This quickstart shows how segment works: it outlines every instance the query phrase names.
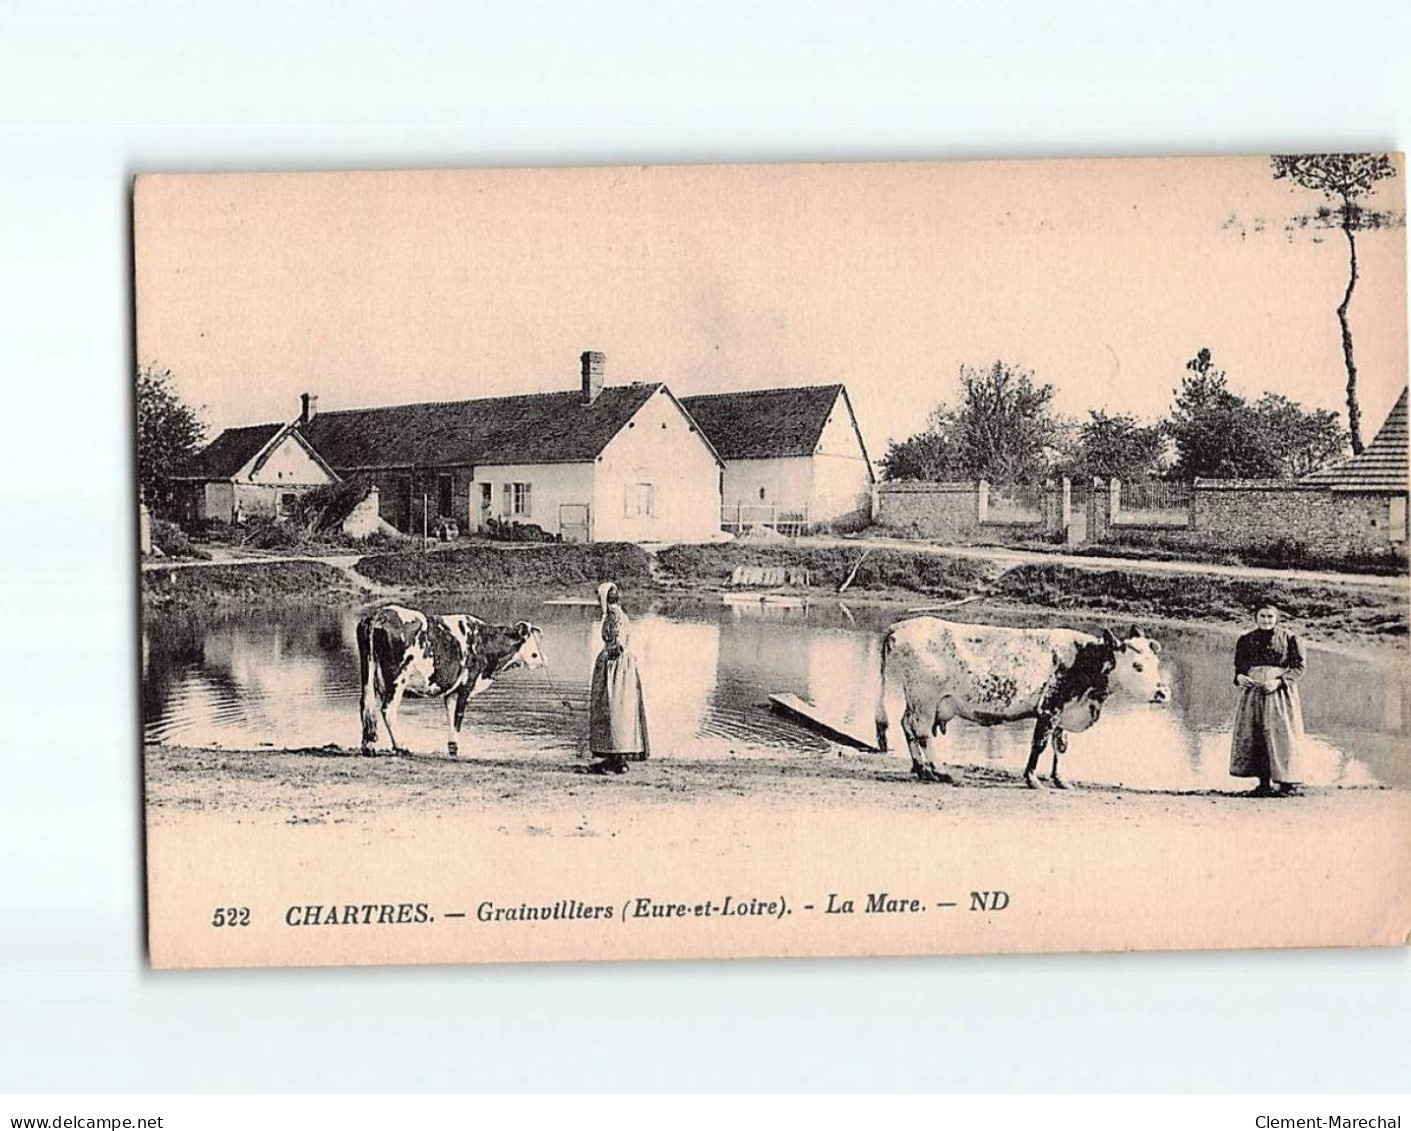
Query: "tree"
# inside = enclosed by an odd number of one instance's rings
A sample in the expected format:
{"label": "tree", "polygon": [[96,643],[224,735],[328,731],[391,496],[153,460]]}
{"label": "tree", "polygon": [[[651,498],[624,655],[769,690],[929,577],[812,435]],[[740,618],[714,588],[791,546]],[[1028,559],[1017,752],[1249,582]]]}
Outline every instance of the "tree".
{"label": "tree", "polygon": [[1078,428],[1068,473],[1076,477],[1116,478],[1127,481],[1151,477],[1160,473],[1167,442],[1165,432],[1161,425],[1143,426],[1129,414],[1111,414],[1100,409],[1091,411]]}
{"label": "tree", "polygon": [[1346,398],[1351,446],[1355,455],[1363,450],[1360,409],[1357,394],[1357,375],[1348,310],[1358,278],[1358,267],[1354,231],[1383,226],[1390,220],[1386,214],[1364,209],[1361,203],[1379,181],[1396,176],[1395,167],[1388,156],[1381,154],[1301,154],[1272,156],[1275,179],[1288,179],[1304,188],[1321,193],[1334,204],[1334,209],[1322,209],[1315,217],[1318,221],[1341,229],[1347,241],[1349,256],[1349,279],[1343,298],[1337,309],[1347,379]]}
{"label": "tree", "polygon": [[1167,426],[1176,447],[1177,457],[1174,472],[1178,478],[1189,481],[1198,478],[1277,478],[1282,468],[1273,440],[1256,412],[1244,399],[1228,389],[1227,375],[1215,367],[1210,349],[1203,348],[1186,366],[1187,372],[1176,395]]}
{"label": "tree", "polygon": [[1054,393],[1052,385],[1035,383],[1031,372],[997,361],[986,370],[960,366],[960,395],[955,406],[942,405],[933,411],[926,430],[891,446],[881,462],[886,479],[968,480],[984,478],[999,483],[1031,483],[1042,479],[1050,469],[1060,428],[1050,409]]}
{"label": "tree", "polygon": [[1282,394],[1267,393],[1251,407],[1268,437],[1274,453],[1280,464],[1281,477],[1300,478],[1346,455],[1347,442],[1336,413],[1320,409],[1308,410]]}
{"label": "tree", "polygon": [[943,482],[963,478],[956,451],[948,438],[949,421],[939,409],[932,413],[927,429],[901,442],[891,441],[881,463],[884,479],[891,481],[905,480]]}
{"label": "tree", "polygon": [[158,508],[164,507],[169,499],[171,479],[178,467],[198,450],[205,436],[206,429],[195,410],[185,404],[174,390],[172,373],[168,370],[148,364],[139,371],[136,384],[138,477],[142,498]]}

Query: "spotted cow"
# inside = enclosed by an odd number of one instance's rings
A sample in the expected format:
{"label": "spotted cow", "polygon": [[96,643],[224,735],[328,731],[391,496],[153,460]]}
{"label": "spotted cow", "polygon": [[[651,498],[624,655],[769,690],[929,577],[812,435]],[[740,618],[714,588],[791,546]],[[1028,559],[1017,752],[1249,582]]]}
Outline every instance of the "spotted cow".
{"label": "spotted cow", "polygon": [[987,726],[1027,719],[1036,719],[1024,781],[1031,788],[1039,788],[1036,770],[1043,749],[1053,743],[1052,784],[1064,788],[1059,772],[1059,756],[1067,747],[1067,732],[1083,731],[1095,724],[1114,684],[1148,702],[1164,702],[1170,697],[1159,666],[1160,644],[1133,627],[1122,640],[1107,629],[1099,637],[1068,629],[1033,629],[951,623],[935,617],[916,617],[894,623],[883,636],[881,650],[882,685],[876,710],[878,748],[887,750],[889,688],[899,686],[905,701],[901,724],[911,756],[913,773],[923,781],[954,781],[936,770],[931,751],[931,737],[945,734],[947,722],[956,717]]}
{"label": "spotted cow", "polygon": [[525,621],[509,627],[488,624],[475,617],[461,614],[434,616],[393,604],[375,610],[359,621],[356,631],[362,681],[360,704],[363,752],[376,751],[379,714],[394,750],[401,751],[392,727],[404,693],[417,697],[440,696],[445,702],[448,732],[448,753],[458,755],[458,736],[469,698],[489,687],[493,680],[514,668],[544,668],[540,629]]}

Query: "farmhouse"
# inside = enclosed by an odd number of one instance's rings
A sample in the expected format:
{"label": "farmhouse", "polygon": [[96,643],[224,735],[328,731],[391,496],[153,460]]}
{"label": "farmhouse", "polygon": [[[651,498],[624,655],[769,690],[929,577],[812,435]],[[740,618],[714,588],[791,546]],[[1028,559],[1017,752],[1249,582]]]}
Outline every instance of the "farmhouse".
{"label": "farmhouse", "polygon": [[[195,478],[240,464],[240,475],[257,463],[265,480],[278,461],[250,453],[282,444],[307,456],[319,473],[303,468],[301,485],[356,479],[373,485],[381,518],[399,530],[415,533],[447,517],[463,529],[482,530],[493,520],[534,525],[573,541],[705,541],[719,536],[721,459],[676,398],[661,382],[605,386],[603,354],[590,351],[581,356],[581,388],[574,391],[324,412],[318,412],[318,397],[305,393],[299,418],[289,424],[227,430],[198,457]],[[227,517],[230,511],[209,510],[199,517]]]}
{"label": "farmhouse", "polygon": [[336,481],[338,477],[300,432],[295,423],[269,424],[227,429],[183,467],[174,479],[175,503],[180,521],[214,520],[231,523],[243,516],[283,517],[289,514],[301,494]]}
{"label": "farmhouse", "polygon": [[681,401],[725,462],[722,496],[722,522],[727,526],[745,526],[757,523],[800,527],[811,523],[870,518],[871,494],[875,478],[845,385],[832,384],[686,397]]}

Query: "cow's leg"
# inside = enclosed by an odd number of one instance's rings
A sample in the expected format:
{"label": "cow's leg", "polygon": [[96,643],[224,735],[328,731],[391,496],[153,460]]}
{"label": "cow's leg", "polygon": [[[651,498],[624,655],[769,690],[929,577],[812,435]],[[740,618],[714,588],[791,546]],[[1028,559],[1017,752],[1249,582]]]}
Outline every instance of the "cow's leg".
{"label": "cow's leg", "polygon": [[911,756],[913,774],[922,781],[950,783],[954,781],[950,775],[938,772],[934,764],[930,745],[932,734],[937,718],[936,709],[932,706],[921,710],[909,705],[902,716],[902,726]]}
{"label": "cow's leg", "polygon": [[456,694],[452,693],[442,698],[446,714],[447,731],[448,735],[447,746],[448,754],[453,757],[458,756],[458,747],[456,730],[454,720]]}
{"label": "cow's leg", "polygon": [[1050,779],[1055,788],[1066,789],[1067,785],[1060,776],[1059,765],[1060,754],[1066,753],[1068,745],[1067,731],[1066,733],[1061,726],[1055,726],[1051,739],[1053,751],[1052,767]]}
{"label": "cow's leg", "polygon": [[1031,744],[1031,748],[1024,775],[1024,781],[1027,787],[1034,789],[1041,788],[1036,773],[1039,759],[1048,744],[1054,728],[1054,723],[1051,717],[1041,715],[1037,720]]}
{"label": "cow's leg", "polygon": [[399,753],[407,752],[396,740],[393,725],[393,720],[396,716],[402,701],[408,678],[405,669],[395,680],[389,694],[385,697],[381,712],[384,724],[387,730],[393,751]]}
{"label": "cow's leg", "polygon": [[448,750],[454,756],[458,755],[458,736],[461,730],[471,691],[470,686],[464,686],[457,691],[453,697],[447,697],[446,702],[450,735],[448,743]]}

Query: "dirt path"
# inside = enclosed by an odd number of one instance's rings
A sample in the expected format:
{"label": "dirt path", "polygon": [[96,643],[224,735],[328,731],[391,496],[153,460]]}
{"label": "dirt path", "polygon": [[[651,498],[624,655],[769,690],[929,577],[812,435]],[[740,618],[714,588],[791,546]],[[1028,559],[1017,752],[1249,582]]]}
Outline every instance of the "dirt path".
{"label": "dirt path", "polygon": [[209,548],[210,558],[201,560],[163,561],[142,561],[141,568],[143,572],[210,567],[270,564],[293,561],[328,565],[341,571],[354,589],[376,596],[394,597],[403,596],[408,592],[406,588],[379,583],[358,572],[355,567],[366,555],[359,552],[322,555],[310,554],[247,554],[233,551],[226,547],[214,547]]}
{"label": "dirt path", "polygon": [[[647,762],[622,777],[596,777],[564,759],[366,758],[343,752],[224,751],[150,747],[146,750],[152,955],[158,966],[443,962],[1398,944],[1411,929],[1411,791],[1322,789],[1286,799],[1090,787],[1032,792],[1007,773],[968,767],[961,787],[917,784],[898,758],[838,757]],[[361,904],[421,906],[426,918],[412,926],[306,926],[321,908]],[[593,905],[612,912],[525,921],[516,910],[527,904],[554,909]],[[211,928],[213,906],[248,907],[251,924],[241,932]],[[915,913],[868,913],[878,893],[914,903]],[[727,896],[735,906],[773,906],[769,914],[699,916],[708,903],[719,913]],[[647,906],[682,908],[667,919],[641,913]]]}
{"label": "dirt path", "polygon": [[867,536],[856,538],[810,536],[789,540],[789,545],[899,550],[994,563],[1009,567],[1027,564],[1055,564],[1093,571],[1122,570],[1170,574],[1187,574],[1250,579],[1280,580],[1326,584],[1356,585],[1404,592],[1408,585],[1407,577],[1227,565],[1200,562],[1157,560],[1138,557],[1099,557],[996,547],[943,546],[925,542]]}

